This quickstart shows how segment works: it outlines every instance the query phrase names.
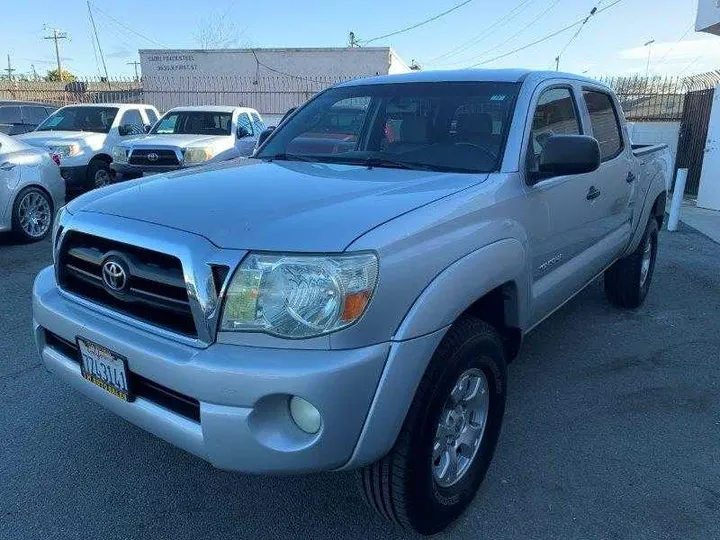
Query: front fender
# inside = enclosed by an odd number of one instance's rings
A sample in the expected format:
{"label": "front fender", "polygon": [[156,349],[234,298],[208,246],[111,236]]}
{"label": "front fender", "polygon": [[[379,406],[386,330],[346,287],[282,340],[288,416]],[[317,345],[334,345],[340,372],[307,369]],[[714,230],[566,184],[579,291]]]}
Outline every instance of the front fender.
{"label": "front fender", "polygon": [[428,334],[451,324],[469,307],[477,300],[490,291],[509,282],[513,283],[517,292],[517,298],[512,310],[513,326],[521,327],[527,316],[529,292],[527,256],[522,243],[515,239],[503,239],[475,251],[456,261],[434,279],[418,297],[395,333],[394,340],[401,341]]}
{"label": "front fender", "polygon": [[515,239],[504,239],[477,250],[458,260],[437,276],[416,299],[397,331],[374,398],[353,455],[343,469],[360,467],[379,459],[391,449],[396,440],[421,380],[434,353],[451,324],[473,303],[490,291],[509,282],[513,282],[517,293],[512,311],[518,325],[524,320],[527,312],[529,288],[526,277],[528,273],[526,253],[521,242]]}

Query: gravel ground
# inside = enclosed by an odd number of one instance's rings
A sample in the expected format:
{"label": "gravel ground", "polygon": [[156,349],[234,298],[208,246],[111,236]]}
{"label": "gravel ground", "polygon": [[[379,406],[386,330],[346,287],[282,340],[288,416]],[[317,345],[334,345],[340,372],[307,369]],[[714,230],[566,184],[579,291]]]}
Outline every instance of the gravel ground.
{"label": "gravel ground", "polygon": [[[706,539],[720,537],[720,246],[686,227],[677,233],[661,233],[661,248],[652,289],[645,306],[634,312],[617,311],[604,300],[600,283],[594,283],[528,337],[520,357],[510,366],[510,388],[506,419],[494,461],[479,495],[461,520],[438,538],[469,539]],[[112,415],[67,388],[41,368],[31,337],[31,283],[36,272],[51,261],[49,243],[17,247],[0,237],[0,457],[0,539],[128,539],[407,538],[368,511],[356,491],[353,473],[284,477],[251,477],[221,472]]]}

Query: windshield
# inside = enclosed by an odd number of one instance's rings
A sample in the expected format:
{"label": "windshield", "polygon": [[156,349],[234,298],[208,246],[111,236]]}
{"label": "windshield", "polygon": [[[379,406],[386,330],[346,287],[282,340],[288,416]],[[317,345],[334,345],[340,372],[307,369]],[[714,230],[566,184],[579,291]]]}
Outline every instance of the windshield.
{"label": "windshield", "polygon": [[519,87],[517,83],[460,82],[456,83],[411,83],[368,85],[329,89],[309,102],[278,128],[255,156],[262,159],[289,159],[336,163],[362,164],[371,166],[476,173],[493,171],[499,167]]}
{"label": "windshield", "polygon": [[102,133],[108,133],[118,112],[118,108],[114,107],[66,107],[57,111],[38,126],[37,131],[82,131]]}
{"label": "windshield", "polygon": [[176,112],[170,112],[161,118],[151,131],[152,134],[184,134],[207,135],[230,135],[232,124],[232,114],[228,112],[192,111],[180,111]]}

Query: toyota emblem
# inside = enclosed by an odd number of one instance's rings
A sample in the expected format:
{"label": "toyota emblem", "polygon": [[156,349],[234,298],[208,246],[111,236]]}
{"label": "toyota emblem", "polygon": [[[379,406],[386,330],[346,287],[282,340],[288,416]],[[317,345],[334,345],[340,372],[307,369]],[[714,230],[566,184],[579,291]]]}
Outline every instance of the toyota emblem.
{"label": "toyota emblem", "polygon": [[147,157],[148,161],[154,162],[158,160],[159,158],[158,154],[153,152],[149,153],[148,152]]}
{"label": "toyota emblem", "polygon": [[102,279],[106,288],[113,292],[122,292],[126,288],[128,281],[128,273],[123,264],[117,259],[112,259],[112,258],[105,261],[102,267]]}

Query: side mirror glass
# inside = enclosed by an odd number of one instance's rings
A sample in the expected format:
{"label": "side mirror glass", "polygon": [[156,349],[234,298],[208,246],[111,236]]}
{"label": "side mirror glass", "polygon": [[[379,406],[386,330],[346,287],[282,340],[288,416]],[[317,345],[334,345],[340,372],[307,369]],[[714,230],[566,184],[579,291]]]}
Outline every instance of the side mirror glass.
{"label": "side mirror glass", "polygon": [[151,125],[144,125],[144,133],[148,134],[151,131],[152,127]]}
{"label": "side mirror glass", "polygon": [[528,172],[528,183],[533,185],[544,179],[556,176],[576,175],[592,172],[598,169],[601,163],[601,157],[599,143],[595,138],[583,135],[553,135],[545,139],[540,157],[538,171]]}

